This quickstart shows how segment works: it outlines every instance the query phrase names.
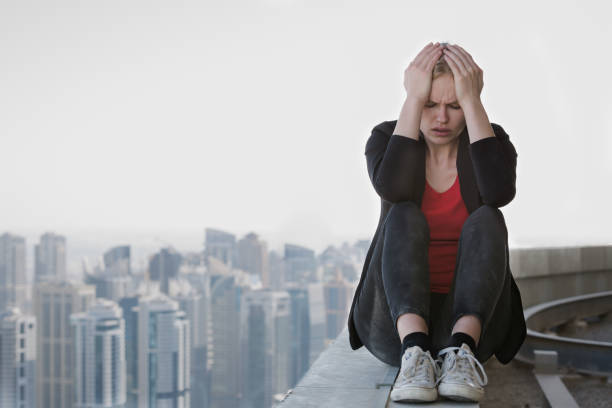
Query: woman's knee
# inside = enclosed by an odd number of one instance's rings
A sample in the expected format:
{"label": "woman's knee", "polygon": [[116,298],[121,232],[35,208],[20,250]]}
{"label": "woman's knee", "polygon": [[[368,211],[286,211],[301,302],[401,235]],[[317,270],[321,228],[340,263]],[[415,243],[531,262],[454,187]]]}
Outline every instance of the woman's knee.
{"label": "woman's knee", "polygon": [[465,221],[465,225],[469,226],[472,229],[477,229],[484,233],[490,232],[494,234],[505,235],[506,229],[505,220],[501,211],[497,208],[490,205],[484,204],[472,212]]}
{"label": "woman's knee", "polygon": [[424,214],[417,204],[411,201],[402,201],[393,204],[390,209],[387,215],[386,224],[391,224],[404,228],[409,231],[415,231],[417,230],[429,232],[428,222]]}

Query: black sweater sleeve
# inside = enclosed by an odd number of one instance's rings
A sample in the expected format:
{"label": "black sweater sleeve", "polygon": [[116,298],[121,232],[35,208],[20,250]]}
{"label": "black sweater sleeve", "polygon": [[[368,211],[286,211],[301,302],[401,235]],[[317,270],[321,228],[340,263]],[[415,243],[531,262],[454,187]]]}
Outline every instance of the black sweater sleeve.
{"label": "black sweater sleeve", "polygon": [[474,170],[477,185],[484,204],[487,204],[498,208],[506,205],[514,199],[516,192],[516,177],[517,153],[507,134],[501,126],[497,124],[491,123],[495,136],[479,140],[470,144],[469,148]]}
{"label": "black sweater sleeve", "polygon": [[424,156],[420,149],[419,142],[411,138],[398,135],[392,135],[395,121],[387,121],[375,126],[366,144],[365,152],[369,176],[376,192],[383,199],[390,202],[409,201],[416,201],[416,178],[420,168],[424,168]]}

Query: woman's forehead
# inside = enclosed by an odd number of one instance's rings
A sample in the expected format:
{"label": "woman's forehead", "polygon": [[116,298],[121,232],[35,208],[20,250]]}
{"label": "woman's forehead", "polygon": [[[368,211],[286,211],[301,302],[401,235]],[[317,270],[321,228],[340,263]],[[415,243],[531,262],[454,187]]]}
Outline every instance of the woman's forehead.
{"label": "woman's forehead", "polygon": [[430,94],[430,101],[438,103],[442,102],[447,103],[451,103],[456,102],[454,82],[453,78],[447,79],[438,78],[432,82],[432,88]]}

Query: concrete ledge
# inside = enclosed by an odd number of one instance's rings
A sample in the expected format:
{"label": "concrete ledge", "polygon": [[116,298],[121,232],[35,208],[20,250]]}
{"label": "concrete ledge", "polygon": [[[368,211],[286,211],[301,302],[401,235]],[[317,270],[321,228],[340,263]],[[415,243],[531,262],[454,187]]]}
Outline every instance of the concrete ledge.
{"label": "concrete ledge", "polygon": [[548,276],[553,275],[578,273],[592,271],[612,271],[612,246],[608,245],[605,246],[548,247],[528,248],[509,248],[510,266],[515,278],[524,278]]}
{"label": "concrete ledge", "polygon": [[[352,350],[349,343],[347,327],[345,328],[334,342],[321,354],[298,384],[275,408],[304,408],[308,407],[317,408],[323,407],[338,408],[390,408],[423,407],[423,404],[395,403],[389,400],[389,395],[398,372],[398,368],[386,364],[375,358],[364,346],[357,350]],[[425,405],[436,407],[455,407],[470,408],[477,407],[478,404],[462,403],[445,400],[441,400]]]}
{"label": "concrete ledge", "polygon": [[365,347],[355,351],[350,348],[348,337],[348,331],[346,327],[338,337],[315,361],[303,378],[284,400],[275,406],[279,408],[334,407],[340,408],[345,407],[385,407],[388,397],[398,369],[388,365],[375,358]]}

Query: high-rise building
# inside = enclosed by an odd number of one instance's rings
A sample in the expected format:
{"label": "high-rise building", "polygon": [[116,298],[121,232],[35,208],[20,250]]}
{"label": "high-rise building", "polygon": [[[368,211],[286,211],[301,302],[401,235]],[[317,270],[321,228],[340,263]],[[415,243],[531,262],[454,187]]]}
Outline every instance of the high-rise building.
{"label": "high-rise building", "polygon": [[227,265],[231,267],[236,265],[237,260],[236,247],[236,238],[233,234],[223,231],[211,228],[206,228],[205,233],[205,249],[204,253],[205,257],[211,256],[220,260]]}
{"label": "high-rise building", "polygon": [[291,287],[286,289],[290,297],[290,311],[291,315],[290,324],[290,361],[289,386],[293,387],[299,382],[310,366],[310,314],[308,289],[300,287]]}
{"label": "high-rise building", "polygon": [[315,252],[311,249],[296,245],[290,244],[285,244],[284,258],[285,268],[284,272],[285,274],[284,278],[285,282],[294,282],[305,285],[306,284],[316,282],[318,281],[317,274],[317,266]]}
{"label": "high-rise building", "polygon": [[321,283],[312,283],[307,285],[308,295],[308,300],[310,323],[310,348],[309,346],[310,357],[309,366],[311,366],[319,355],[326,347],[326,313],[323,286]]}
{"label": "high-rise building", "polygon": [[[212,332],[210,298],[210,274],[204,272],[204,267],[200,265],[195,268],[189,267],[181,272],[181,277],[190,283],[191,287],[194,288],[199,296],[198,309],[199,322],[196,327],[192,327],[193,339],[191,366],[192,370],[191,404],[192,408],[208,408],[210,405],[210,385],[212,358]],[[181,305],[181,309],[186,310],[186,307]]]}
{"label": "high-rise building", "polygon": [[26,293],[26,258],[25,239],[21,237],[7,233],[0,235],[0,313],[10,307],[17,307],[25,311]]}
{"label": "high-rise building", "polygon": [[98,299],[84,312],[71,314],[71,324],[73,328],[74,360],[74,399],[72,407],[77,408],[124,408],[126,403],[126,372],[125,349],[125,323],[122,317],[122,310],[115,302],[105,299]]}
{"label": "high-rise building", "polygon": [[138,320],[138,310],[139,296],[133,296],[120,299],[119,305],[122,309],[123,317],[125,321],[125,342],[126,376],[126,407],[130,408],[134,407],[138,407]]}
{"label": "high-rise building", "polygon": [[66,240],[64,236],[58,235],[51,232],[47,232],[40,237],[40,243],[35,246],[35,281],[38,282],[49,280],[66,280]]}
{"label": "high-rise building", "polygon": [[169,280],[177,277],[182,260],[181,254],[169,246],[168,248],[163,248],[157,253],[150,258],[149,265],[149,276],[151,280],[158,281],[160,282],[160,288],[162,293],[169,294]]}
{"label": "high-rise building", "polygon": [[281,254],[273,250],[269,252],[268,256],[269,272],[269,288],[273,290],[281,290],[286,289],[287,285],[285,281],[285,263],[283,258]]}
{"label": "high-rise building", "polygon": [[4,312],[0,314],[0,408],[35,408],[36,404],[35,374],[36,366],[36,332],[35,317],[22,314],[18,308],[10,308]]}
{"label": "high-rise building", "polygon": [[256,290],[245,293],[241,310],[241,334],[243,355],[242,362],[242,394],[241,408],[269,408],[277,401],[274,396],[284,394],[290,388],[289,381],[290,361],[289,357],[290,349],[290,300],[288,292],[265,290]]}
{"label": "high-rise building", "polygon": [[260,278],[263,287],[266,288],[270,286],[270,282],[267,245],[264,241],[260,240],[257,234],[251,232],[237,242],[237,268],[245,271]]}
{"label": "high-rise building", "polygon": [[323,284],[326,310],[326,337],[329,342],[335,339],[345,326],[348,314],[348,309],[352,300],[353,289],[352,285],[344,278],[341,267],[337,267],[335,279],[329,281]]}
{"label": "high-rise building", "polygon": [[131,268],[130,245],[120,246],[112,248],[105,252],[103,256],[104,264],[106,271],[111,273],[114,276],[126,276],[131,275]]}
{"label": "high-rise building", "polygon": [[149,297],[141,297],[137,306],[138,318],[138,336],[139,340],[138,355],[138,407],[167,407],[186,408],[190,407],[190,331],[189,323],[184,312],[179,310],[178,303],[165,295],[161,294]]}
{"label": "high-rise building", "polygon": [[212,326],[212,344],[211,385],[211,408],[235,408],[239,406],[240,380],[240,343],[239,339],[240,311],[241,300],[244,289],[237,281],[236,276],[229,271],[224,274],[213,274],[210,281],[211,295],[210,301]]}
{"label": "high-rise building", "polygon": [[74,398],[74,373],[73,368],[74,345],[70,319],[71,314],[86,311],[95,298],[95,288],[92,286],[64,281],[51,281],[37,283],[34,288],[34,313],[38,322],[37,343],[37,374],[36,379],[37,397],[37,407],[42,408],[63,408],[72,406]]}
{"label": "high-rise building", "polygon": [[207,367],[208,325],[209,320],[207,302],[206,298],[192,287],[188,286],[178,293],[174,294],[173,299],[177,301],[181,310],[185,312],[186,317],[190,324],[191,364],[191,408],[207,408],[209,405],[209,380]]}
{"label": "high-rise building", "polygon": [[99,274],[91,274],[84,272],[84,283],[94,286],[96,289],[96,297],[108,299],[116,302],[128,295],[130,285],[133,283],[131,277],[125,276],[112,276],[103,272]]}

